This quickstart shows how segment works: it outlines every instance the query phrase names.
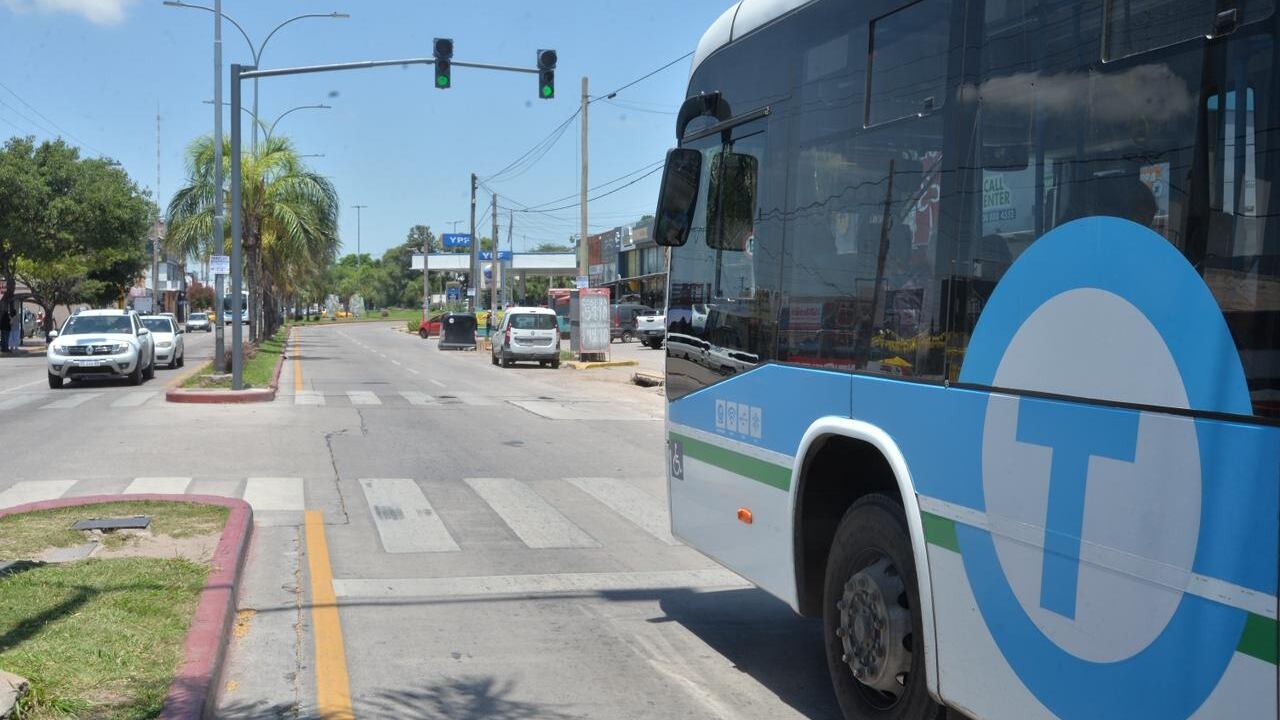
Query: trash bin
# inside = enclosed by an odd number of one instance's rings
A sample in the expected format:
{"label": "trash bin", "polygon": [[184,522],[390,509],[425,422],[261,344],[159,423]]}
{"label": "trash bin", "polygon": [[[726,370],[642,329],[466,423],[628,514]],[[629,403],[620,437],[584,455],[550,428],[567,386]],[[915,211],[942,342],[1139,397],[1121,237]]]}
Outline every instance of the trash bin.
{"label": "trash bin", "polygon": [[468,313],[447,313],[441,320],[441,333],[438,345],[439,350],[454,349],[463,349],[474,350],[476,345],[476,318],[474,314]]}

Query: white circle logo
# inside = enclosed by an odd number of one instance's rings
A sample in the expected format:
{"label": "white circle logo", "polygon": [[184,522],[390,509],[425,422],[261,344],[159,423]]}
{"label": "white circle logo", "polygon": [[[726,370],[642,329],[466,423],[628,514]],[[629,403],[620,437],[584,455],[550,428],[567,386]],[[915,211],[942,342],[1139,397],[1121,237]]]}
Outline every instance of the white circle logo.
{"label": "white circle logo", "polygon": [[[1135,656],[1160,636],[1176,612],[1190,577],[1199,535],[1201,486],[1200,454],[1194,422],[1189,418],[994,393],[989,397],[983,434],[982,481],[987,514],[998,561],[1021,607],[1042,633],[1065,652],[1092,662],[1113,662]],[[997,366],[992,385],[1073,397],[1098,398],[1143,405],[1188,408],[1188,396],[1179,369],[1161,335],[1144,314],[1122,297],[1102,289],[1082,288],[1059,293],[1035,310],[1017,330]]]}

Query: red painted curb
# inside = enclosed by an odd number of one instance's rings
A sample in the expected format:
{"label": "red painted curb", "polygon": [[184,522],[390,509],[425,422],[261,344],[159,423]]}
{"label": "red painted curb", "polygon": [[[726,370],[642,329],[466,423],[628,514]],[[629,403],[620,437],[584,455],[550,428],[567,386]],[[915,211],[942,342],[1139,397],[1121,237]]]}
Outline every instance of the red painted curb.
{"label": "red painted curb", "polygon": [[166,695],[160,720],[193,720],[212,714],[216,697],[216,686],[226,654],[226,644],[234,619],[236,596],[252,530],[252,508],[241,499],[201,495],[138,494],[134,495],[99,495],[34,502],[0,510],[0,517],[27,512],[101,503],[136,501],[190,502],[228,507],[230,511],[212,560],[212,566],[203,589],[184,643],[183,659]]}
{"label": "red painted curb", "polygon": [[[277,361],[269,388],[264,389],[232,390],[194,390],[174,388],[166,391],[165,398],[166,402],[204,404],[234,404],[258,402],[269,402],[275,399],[286,352],[282,351]],[[293,330],[285,340],[286,351]]]}

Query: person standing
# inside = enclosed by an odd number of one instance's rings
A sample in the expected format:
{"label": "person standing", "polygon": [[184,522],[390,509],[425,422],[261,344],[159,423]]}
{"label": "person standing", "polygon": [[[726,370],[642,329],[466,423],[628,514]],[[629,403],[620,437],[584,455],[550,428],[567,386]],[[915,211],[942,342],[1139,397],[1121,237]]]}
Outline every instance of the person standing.
{"label": "person standing", "polygon": [[10,347],[10,337],[12,329],[12,302],[6,297],[0,304],[0,352],[8,353],[13,351]]}

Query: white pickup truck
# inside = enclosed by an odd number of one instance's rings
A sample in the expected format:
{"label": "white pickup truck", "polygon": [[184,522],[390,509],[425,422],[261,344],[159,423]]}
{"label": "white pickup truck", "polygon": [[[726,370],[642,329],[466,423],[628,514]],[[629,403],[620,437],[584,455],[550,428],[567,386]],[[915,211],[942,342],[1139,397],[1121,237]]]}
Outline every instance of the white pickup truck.
{"label": "white pickup truck", "polygon": [[661,348],[666,334],[665,315],[657,313],[636,316],[636,334],[645,346],[655,349]]}

